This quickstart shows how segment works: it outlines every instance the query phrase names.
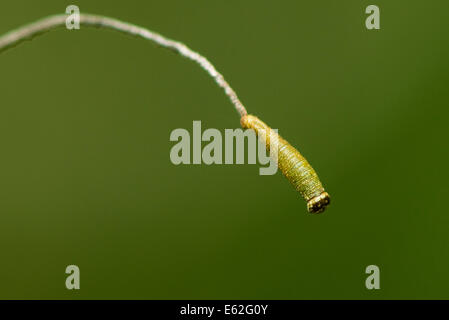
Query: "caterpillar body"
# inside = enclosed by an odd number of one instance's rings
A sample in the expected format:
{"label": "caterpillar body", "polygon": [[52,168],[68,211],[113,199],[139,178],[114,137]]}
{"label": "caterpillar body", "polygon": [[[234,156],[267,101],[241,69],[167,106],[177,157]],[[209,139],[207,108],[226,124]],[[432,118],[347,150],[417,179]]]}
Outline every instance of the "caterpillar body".
{"label": "caterpillar body", "polygon": [[262,137],[266,142],[266,148],[268,152],[272,148],[277,148],[278,167],[283,174],[307,202],[307,208],[310,213],[320,213],[324,211],[326,207],[330,202],[329,194],[325,191],[315,171],[305,158],[300,154],[298,150],[291,145],[261,120],[255,116],[251,115],[244,115],[241,119],[241,124],[244,129],[253,129],[258,137]]}

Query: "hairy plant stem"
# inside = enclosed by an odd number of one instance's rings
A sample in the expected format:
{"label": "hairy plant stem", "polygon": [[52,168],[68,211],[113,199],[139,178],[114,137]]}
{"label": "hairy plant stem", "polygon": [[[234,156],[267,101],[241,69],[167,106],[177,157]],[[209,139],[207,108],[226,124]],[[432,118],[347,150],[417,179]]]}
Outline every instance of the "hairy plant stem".
{"label": "hairy plant stem", "polygon": [[[206,58],[198,53],[192,50],[182,43],[174,40],[169,39],[159,34],[144,28],[112,18],[97,15],[87,14],[80,14],[80,24],[86,26],[101,28],[112,29],[126,34],[140,37],[154,42],[163,47],[174,51],[186,58],[194,61],[200,65],[215,81],[225,92],[241,117],[245,116],[247,112],[237,95],[224,78]],[[61,27],[65,27],[68,15],[61,14],[49,16],[30,24],[26,25],[7,33],[0,37],[0,53],[25,41],[30,40],[39,35]]]}

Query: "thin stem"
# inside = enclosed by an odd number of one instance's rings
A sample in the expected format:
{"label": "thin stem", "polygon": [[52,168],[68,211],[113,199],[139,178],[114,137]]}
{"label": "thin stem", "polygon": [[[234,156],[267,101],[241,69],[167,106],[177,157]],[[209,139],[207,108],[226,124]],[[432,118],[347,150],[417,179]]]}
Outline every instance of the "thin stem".
{"label": "thin stem", "polygon": [[[225,80],[222,74],[218,72],[212,64],[203,56],[187,47],[183,43],[169,39],[157,33],[151,31],[147,29],[111,18],[102,16],[87,14],[80,14],[80,25],[102,28],[108,28],[131,35],[138,36],[156,43],[163,47],[170,49],[178,53],[182,56],[198,63],[215,81],[225,92],[242,118],[247,112],[234,90],[230,86]],[[0,37],[0,53],[26,40],[30,40],[39,35],[60,27],[65,26],[67,15],[53,15],[24,26],[10,32]]]}

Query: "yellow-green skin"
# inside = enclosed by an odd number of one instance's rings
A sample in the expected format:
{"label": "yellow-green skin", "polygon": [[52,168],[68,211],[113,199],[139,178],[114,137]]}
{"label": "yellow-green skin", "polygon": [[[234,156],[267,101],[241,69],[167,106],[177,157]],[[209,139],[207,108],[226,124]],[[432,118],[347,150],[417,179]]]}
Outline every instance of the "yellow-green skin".
{"label": "yellow-green skin", "polygon": [[276,146],[273,144],[277,143],[278,153],[278,167],[283,174],[307,202],[308,211],[312,213],[320,213],[324,211],[326,207],[330,202],[330,198],[328,194],[324,189],[315,171],[303,156],[297,150],[281,137],[262,121],[253,115],[246,115],[241,118],[241,124],[244,129],[254,129],[258,137],[263,138],[266,142],[266,147],[267,151]]}

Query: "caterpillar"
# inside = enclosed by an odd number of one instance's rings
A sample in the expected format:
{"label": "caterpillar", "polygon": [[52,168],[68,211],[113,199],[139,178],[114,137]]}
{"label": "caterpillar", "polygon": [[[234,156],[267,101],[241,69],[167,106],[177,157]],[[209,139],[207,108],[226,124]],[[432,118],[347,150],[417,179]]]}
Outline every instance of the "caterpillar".
{"label": "caterpillar", "polygon": [[[235,92],[224,78],[206,58],[180,42],[165,37],[160,34],[138,26],[112,18],[89,14],[80,14],[80,24],[85,26],[110,29],[146,39],[178,53],[182,56],[195,62],[211,76],[224,91],[240,116],[242,128],[253,129],[259,137],[265,137],[267,152],[274,148],[278,151],[277,157],[278,167],[284,175],[307,202],[307,208],[310,213],[322,213],[330,202],[330,197],[323,187],[316,173],[304,157],[292,146],[285,140],[278,135],[267,125],[255,116],[249,115]],[[25,41],[51,30],[66,26],[67,15],[61,14],[49,16],[30,24],[24,26],[0,36],[0,53]]]}
{"label": "caterpillar", "polygon": [[266,148],[268,152],[273,148],[277,148],[278,166],[283,175],[287,178],[296,190],[300,193],[307,203],[307,208],[310,213],[320,213],[324,211],[326,207],[330,202],[329,194],[325,191],[316,173],[312,167],[302,155],[291,145],[274,131],[265,123],[255,116],[251,115],[244,115],[241,119],[241,126],[246,129],[253,129],[258,137],[262,137],[266,144]]}

